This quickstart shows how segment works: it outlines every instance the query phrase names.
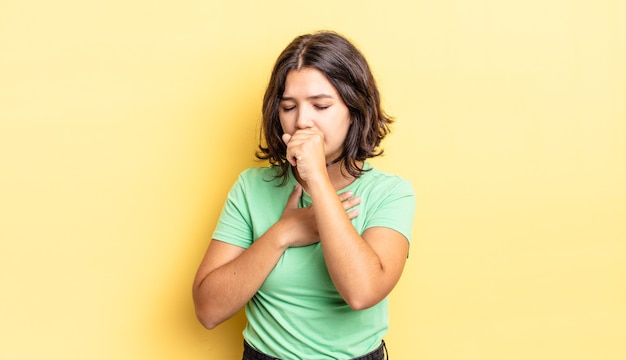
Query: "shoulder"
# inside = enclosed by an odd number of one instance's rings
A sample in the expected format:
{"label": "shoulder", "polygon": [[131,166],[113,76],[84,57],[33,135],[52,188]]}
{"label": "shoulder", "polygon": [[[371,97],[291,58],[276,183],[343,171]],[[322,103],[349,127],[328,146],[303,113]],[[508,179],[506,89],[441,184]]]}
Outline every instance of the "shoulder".
{"label": "shoulder", "polygon": [[364,186],[374,189],[378,193],[386,194],[393,193],[402,193],[406,195],[414,195],[414,191],[412,185],[409,180],[401,176],[389,173],[373,167],[368,164],[365,169],[368,169],[361,176],[360,180]]}
{"label": "shoulder", "polygon": [[257,196],[261,193],[275,193],[278,189],[283,188],[282,183],[282,177],[277,177],[280,173],[280,167],[276,166],[261,166],[248,168],[240,172],[240,173],[232,188],[248,196]]}
{"label": "shoulder", "polygon": [[239,174],[238,181],[240,182],[256,184],[257,183],[273,183],[277,180],[276,176],[279,174],[279,170],[277,166],[273,166],[269,166],[253,167],[245,169]]}
{"label": "shoulder", "polygon": [[238,218],[242,217],[249,220],[259,207],[267,206],[268,202],[274,198],[280,192],[280,188],[276,184],[280,181],[275,179],[276,169],[271,166],[255,167],[246,169],[240,172],[237,179],[232,186],[228,193],[227,198],[222,217],[226,220],[228,215],[232,218]]}
{"label": "shoulder", "polygon": [[[359,180],[362,184],[355,190],[355,194],[362,197],[361,209],[365,215],[363,227],[363,230],[374,227],[384,227],[392,229],[400,233],[405,236],[407,240],[411,241],[411,232],[416,206],[416,197],[411,183],[406,179],[400,176],[392,174],[370,167],[369,171],[363,173]],[[361,215],[360,216],[354,219],[359,219]]]}
{"label": "shoulder", "polygon": [[277,174],[277,167],[270,165],[268,166],[251,167],[244,170],[240,172],[240,177],[251,178],[269,176],[267,177],[271,178]]}

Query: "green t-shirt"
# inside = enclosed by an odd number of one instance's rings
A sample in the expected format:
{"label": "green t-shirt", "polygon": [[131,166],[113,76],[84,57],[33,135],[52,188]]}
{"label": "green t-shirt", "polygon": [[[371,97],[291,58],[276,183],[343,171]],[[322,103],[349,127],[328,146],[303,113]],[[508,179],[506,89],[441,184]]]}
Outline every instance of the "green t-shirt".
{"label": "green t-shirt", "polygon": [[[321,243],[308,246],[287,248],[257,293],[246,305],[247,325],[244,331],[244,338],[252,346],[263,353],[283,359],[348,359],[366,354],[378,347],[388,328],[388,309],[387,298],[371,308],[358,311],[352,310],[338,293],[328,273],[321,248]],[[229,193],[213,236],[217,240],[247,248],[279,220],[289,196],[297,182],[291,173],[286,186],[278,186],[281,180],[273,178],[277,171],[276,167],[268,166],[248,169],[241,174]],[[351,221],[360,235],[369,227],[386,227],[396,230],[410,240],[415,208],[415,195],[409,182],[402,178],[384,173],[365,163],[364,169],[369,169],[351,184],[337,193],[350,191],[363,199],[358,206],[359,215]],[[303,193],[299,207],[309,206],[311,201],[310,195]]]}

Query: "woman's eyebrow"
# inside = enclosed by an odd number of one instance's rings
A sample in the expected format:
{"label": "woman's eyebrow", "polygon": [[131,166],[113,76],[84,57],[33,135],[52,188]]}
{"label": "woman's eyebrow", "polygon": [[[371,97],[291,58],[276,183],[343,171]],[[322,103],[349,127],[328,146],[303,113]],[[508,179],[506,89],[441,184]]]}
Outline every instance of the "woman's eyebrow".
{"label": "woman's eyebrow", "polygon": [[[318,94],[316,95],[309,96],[305,99],[309,100],[324,99],[331,99],[335,98],[331,95],[327,94]],[[293,101],[296,100],[292,97],[286,96],[282,96],[280,100],[281,101]]]}

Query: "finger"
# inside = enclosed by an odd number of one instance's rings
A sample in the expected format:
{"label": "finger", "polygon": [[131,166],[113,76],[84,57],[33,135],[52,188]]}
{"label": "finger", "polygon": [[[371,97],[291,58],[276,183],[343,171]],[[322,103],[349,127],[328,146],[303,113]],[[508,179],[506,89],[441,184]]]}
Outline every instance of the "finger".
{"label": "finger", "polygon": [[297,159],[293,156],[291,156],[287,155],[287,160],[292,166],[296,167],[297,165]]}
{"label": "finger", "polygon": [[351,191],[347,191],[341,194],[340,193],[339,198],[345,211],[361,203],[361,197],[357,196],[353,196],[353,192]]}
{"label": "finger", "polygon": [[292,166],[296,166],[296,162],[297,160],[295,155],[294,154],[292,149],[288,146],[286,150],[285,158]]}
{"label": "finger", "polygon": [[356,206],[361,203],[361,198],[359,197],[352,197],[354,198],[347,199],[347,200],[342,202],[342,203],[344,210],[348,210]]}
{"label": "finger", "polygon": [[347,213],[349,220],[351,220],[355,218],[359,215],[359,211],[360,210],[356,209],[348,212]]}
{"label": "finger", "polygon": [[285,157],[286,155],[286,160],[293,166],[297,166],[297,164],[298,156],[294,154],[293,148],[294,148],[293,144],[289,144],[293,137],[289,134],[285,133],[282,135],[282,139],[287,146]]}
{"label": "finger", "polygon": [[347,200],[351,198],[353,196],[353,192],[351,191],[347,191],[340,194],[339,193],[339,198],[342,202]]}
{"label": "finger", "polygon": [[287,152],[286,157],[287,161],[293,166],[297,166],[297,162],[299,159],[297,155],[294,155],[289,152]]}
{"label": "finger", "polygon": [[294,188],[294,190],[289,197],[285,208],[288,208],[297,209],[299,200],[302,194],[302,187],[298,182]]}

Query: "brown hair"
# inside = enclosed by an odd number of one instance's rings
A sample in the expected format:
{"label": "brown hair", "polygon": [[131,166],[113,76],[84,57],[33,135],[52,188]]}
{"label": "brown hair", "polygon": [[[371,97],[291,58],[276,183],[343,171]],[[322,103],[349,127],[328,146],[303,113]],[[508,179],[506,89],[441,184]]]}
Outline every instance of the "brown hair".
{"label": "brown hair", "polygon": [[280,166],[282,170],[275,176],[283,178],[282,186],[287,182],[289,165],[286,159],[286,146],[282,140],[283,131],[279,118],[279,104],[285,88],[286,77],[290,71],[307,67],[314,68],[322,72],[336,89],[349,110],[352,122],[345,140],[342,155],[332,162],[343,161],[350,176],[359,177],[363,171],[356,162],[381,155],[383,150],[376,150],[381,141],[389,132],[392,119],[381,110],[380,96],[373,76],[366,60],[360,51],[344,37],[334,32],[324,31],[297,37],[285,48],[276,61],[270,80],[263,99],[262,112],[263,116],[259,149],[255,157],[264,160],[269,160],[270,164]]}

